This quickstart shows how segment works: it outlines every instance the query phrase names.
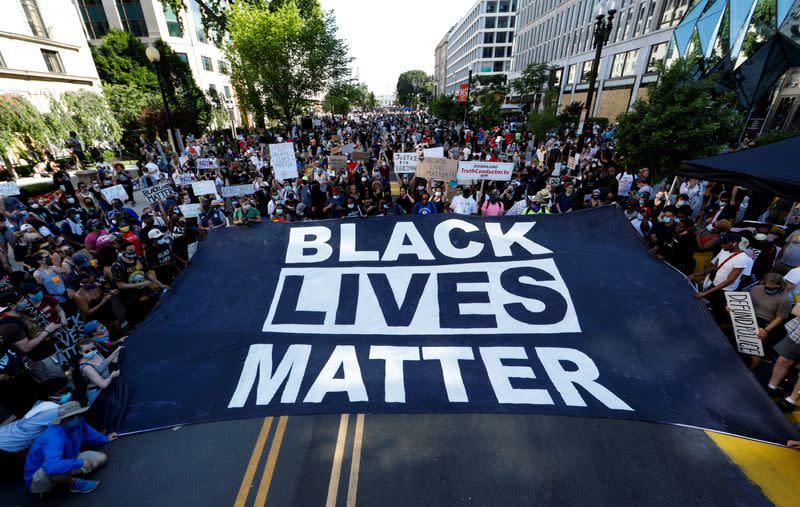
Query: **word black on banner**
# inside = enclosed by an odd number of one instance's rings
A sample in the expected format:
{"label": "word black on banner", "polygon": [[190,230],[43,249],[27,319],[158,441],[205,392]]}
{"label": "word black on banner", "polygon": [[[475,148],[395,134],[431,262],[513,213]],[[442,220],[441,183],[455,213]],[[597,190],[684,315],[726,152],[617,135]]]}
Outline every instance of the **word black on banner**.
{"label": "word black on banner", "polygon": [[171,185],[165,183],[142,189],[142,193],[147,200],[149,204],[154,204],[176,194]]}

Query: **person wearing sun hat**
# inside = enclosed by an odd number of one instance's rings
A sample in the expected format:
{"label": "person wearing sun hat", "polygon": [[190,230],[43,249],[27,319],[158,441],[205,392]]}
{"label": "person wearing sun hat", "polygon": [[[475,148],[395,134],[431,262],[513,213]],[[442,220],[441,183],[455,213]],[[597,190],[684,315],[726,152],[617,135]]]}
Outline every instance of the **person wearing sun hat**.
{"label": "person wearing sun hat", "polygon": [[23,477],[28,490],[36,494],[47,493],[60,484],[68,485],[71,492],[86,493],[93,491],[99,485],[98,481],[80,478],[75,476],[89,473],[104,465],[107,461],[107,454],[89,450],[81,452],[83,446],[99,446],[118,438],[115,432],[106,436],[94,429],[85,422],[82,416],[89,408],[81,406],[77,401],[69,401],[58,407],[57,413],[50,426],[35,440],[28,453],[25,464]]}

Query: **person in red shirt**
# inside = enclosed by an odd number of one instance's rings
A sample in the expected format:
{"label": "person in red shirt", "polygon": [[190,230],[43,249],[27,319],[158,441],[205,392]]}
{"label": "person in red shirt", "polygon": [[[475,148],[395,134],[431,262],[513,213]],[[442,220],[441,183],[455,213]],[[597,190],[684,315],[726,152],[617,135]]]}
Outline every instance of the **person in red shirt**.
{"label": "person in red shirt", "polygon": [[48,324],[58,324],[64,326],[68,325],[66,315],[63,309],[53,297],[44,294],[44,290],[40,285],[31,283],[24,283],[20,288],[20,293],[24,298],[18,306],[18,312],[31,316],[42,328]]}
{"label": "person in red shirt", "polygon": [[122,239],[125,244],[130,244],[135,247],[137,255],[142,256],[144,255],[143,247],[141,241],[136,232],[135,227],[130,226],[127,219],[123,217],[116,219],[116,232],[121,235]]}

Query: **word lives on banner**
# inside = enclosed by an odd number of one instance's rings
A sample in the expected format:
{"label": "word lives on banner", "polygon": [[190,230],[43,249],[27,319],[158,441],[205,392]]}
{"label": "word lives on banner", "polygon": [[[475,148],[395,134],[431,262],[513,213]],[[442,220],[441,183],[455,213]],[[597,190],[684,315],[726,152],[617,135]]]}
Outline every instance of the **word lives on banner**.
{"label": "word lives on banner", "polygon": [[[467,217],[442,215],[372,218],[363,220],[265,224],[261,227],[212,230],[168,294],[129,339],[122,371],[136,371],[127,378],[132,398],[123,430],[129,432],[197,422],[281,415],[355,413],[530,413],[580,417],[632,419],[690,426],[782,443],[797,435],[748,370],[678,272],[651,257],[620,209],[606,207],[567,214],[530,217]],[[657,299],[641,280],[660,280]]]}

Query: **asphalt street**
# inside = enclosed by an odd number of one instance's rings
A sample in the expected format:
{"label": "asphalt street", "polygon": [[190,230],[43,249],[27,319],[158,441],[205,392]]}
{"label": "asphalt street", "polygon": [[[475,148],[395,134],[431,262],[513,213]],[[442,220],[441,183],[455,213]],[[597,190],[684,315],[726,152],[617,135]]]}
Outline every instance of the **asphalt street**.
{"label": "asphalt street", "polygon": [[[767,496],[747,473],[702,430],[633,421],[521,415],[350,415],[272,418],[204,424],[123,437],[105,447],[110,459],[108,466],[93,475],[102,482],[96,491],[86,496],[59,491],[42,500],[24,491],[21,480],[0,485],[2,506],[52,505],[113,506],[336,505],[580,505],[748,505],[797,504],[796,497]],[[734,441],[763,448],[775,454],[796,486],[800,467],[798,452],[730,437]],[[768,467],[769,459],[761,457],[760,466]]]}

